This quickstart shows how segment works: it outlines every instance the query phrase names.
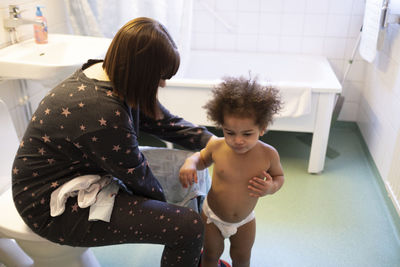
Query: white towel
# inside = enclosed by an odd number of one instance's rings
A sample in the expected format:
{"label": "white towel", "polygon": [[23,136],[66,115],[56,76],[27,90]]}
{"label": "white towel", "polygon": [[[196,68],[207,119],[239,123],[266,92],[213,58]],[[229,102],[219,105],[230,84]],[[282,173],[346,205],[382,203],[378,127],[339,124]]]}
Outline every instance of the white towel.
{"label": "white towel", "polygon": [[89,212],[89,220],[101,220],[109,222],[114,203],[114,198],[118,191],[119,187],[110,175],[103,176],[95,175],[83,175],[75,178],[64,184],[52,192],[50,202],[50,216],[55,217],[61,215],[65,210],[65,204],[68,198],[77,196],[77,200],[79,208],[86,208],[90,206],[91,208]]}
{"label": "white towel", "polygon": [[312,92],[310,87],[302,87],[286,85],[277,85],[278,90],[280,91],[281,99],[283,103],[283,109],[279,112],[278,117],[298,117],[309,114],[311,111],[311,96]]}
{"label": "white towel", "polygon": [[372,64],[376,56],[377,51],[378,47],[381,28],[382,27],[381,23],[384,10],[383,8],[384,0],[366,0],[365,6],[365,10],[362,27],[361,38],[359,48],[360,56]]}
{"label": "white towel", "polygon": [[182,206],[191,207],[191,200],[199,196],[205,196],[210,188],[211,184],[211,179],[207,168],[198,172],[197,170],[198,182],[187,188],[184,188],[179,181],[179,173],[180,169],[187,157],[193,154],[193,152],[184,150],[160,148],[141,146],[140,149],[141,151],[147,159],[150,167],[154,175],[163,187],[167,202]]}
{"label": "white towel", "polygon": [[100,190],[100,191],[97,195],[96,201],[90,206],[89,215],[88,221],[94,221],[101,220],[106,222],[110,221],[114,205],[115,197],[119,190],[119,184],[117,180],[113,180],[113,181]]}

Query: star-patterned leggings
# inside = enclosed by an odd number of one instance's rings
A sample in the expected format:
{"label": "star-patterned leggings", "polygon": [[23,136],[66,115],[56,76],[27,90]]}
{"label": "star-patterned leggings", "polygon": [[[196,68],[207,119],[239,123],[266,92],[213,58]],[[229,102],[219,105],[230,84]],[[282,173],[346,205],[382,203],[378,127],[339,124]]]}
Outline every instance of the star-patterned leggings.
{"label": "star-patterned leggings", "polygon": [[161,266],[197,266],[204,236],[204,227],[199,214],[194,210],[138,196],[131,196],[121,189],[115,199],[114,207],[110,222],[97,221],[95,222],[88,221],[88,212],[89,208],[81,209],[76,205],[76,198],[69,198],[66,204],[65,210],[63,214],[57,217],[52,218],[50,224],[47,228],[46,238],[55,242],[72,246],[89,247],[128,243],[146,243],[161,244],[165,245],[161,260]]}

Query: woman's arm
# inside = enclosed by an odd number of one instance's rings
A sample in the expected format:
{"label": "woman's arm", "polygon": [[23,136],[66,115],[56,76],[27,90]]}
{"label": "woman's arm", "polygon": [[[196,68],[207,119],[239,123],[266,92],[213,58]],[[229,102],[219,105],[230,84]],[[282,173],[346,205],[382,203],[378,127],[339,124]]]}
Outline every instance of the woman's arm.
{"label": "woman's arm", "polygon": [[142,131],[156,136],[163,140],[171,142],[180,145],[186,149],[199,151],[200,149],[204,148],[210,139],[214,135],[205,128],[206,127],[195,125],[187,121],[180,117],[173,115],[163,106],[159,102],[159,106],[162,113],[163,119],[157,120],[148,117],[141,113],[140,116],[140,131]]}

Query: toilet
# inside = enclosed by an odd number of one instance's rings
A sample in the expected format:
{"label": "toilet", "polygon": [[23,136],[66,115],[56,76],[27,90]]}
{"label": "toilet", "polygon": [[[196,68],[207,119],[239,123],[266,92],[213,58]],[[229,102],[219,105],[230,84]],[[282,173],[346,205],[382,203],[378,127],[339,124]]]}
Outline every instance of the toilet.
{"label": "toilet", "polygon": [[59,267],[100,267],[99,263],[89,248],[77,247],[72,247],[51,242],[33,233],[30,229],[24,222],[18,213],[13,202],[11,188],[10,188],[0,196],[0,209],[3,217],[0,223],[0,261],[7,266],[22,266]]}
{"label": "toilet", "polygon": [[12,198],[11,183],[11,168],[16,151],[19,145],[19,141],[15,131],[13,123],[6,104],[0,99],[0,123],[1,127],[0,136],[0,216],[0,262],[9,267],[25,267],[29,266],[52,267],[101,267],[90,248],[74,247],[56,244],[45,239],[32,232],[22,219],[16,209]]}

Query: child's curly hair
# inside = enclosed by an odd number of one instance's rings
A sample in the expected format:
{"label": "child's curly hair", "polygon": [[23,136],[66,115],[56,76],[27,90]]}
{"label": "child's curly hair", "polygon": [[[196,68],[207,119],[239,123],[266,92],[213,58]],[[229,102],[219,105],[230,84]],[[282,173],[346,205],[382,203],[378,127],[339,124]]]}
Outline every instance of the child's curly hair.
{"label": "child's curly hair", "polygon": [[273,115],[277,113],[281,108],[281,101],[278,90],[270,86],[263,86],[258,83],[256,78],[252,79],[251,78],[247,79],[241,76],[237,78],[233,77],[224,77],[223,82],[218,85],[212,90],[213,98],[203,106],[207,111],[207,115],[210,120],[216,123],[216,126],[221,127],[224,123],[224,115],[228,114],[240,117],[251,118],[255,118],[255,124],[259,126],[262,130],[266,129],[269,124],[273,122]]}

